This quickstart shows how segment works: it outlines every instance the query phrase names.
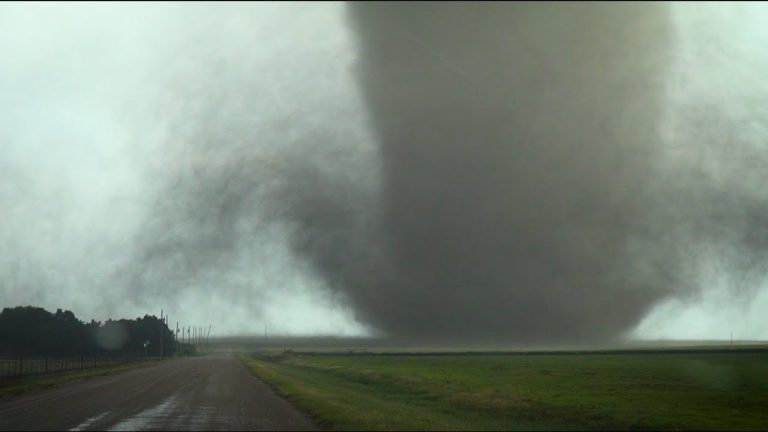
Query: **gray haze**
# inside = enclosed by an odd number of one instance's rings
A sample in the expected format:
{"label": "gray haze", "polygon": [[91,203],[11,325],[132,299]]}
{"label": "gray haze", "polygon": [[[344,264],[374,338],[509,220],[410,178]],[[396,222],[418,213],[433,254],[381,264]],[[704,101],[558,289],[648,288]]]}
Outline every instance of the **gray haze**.
{"label": "gray haze", "polygon": [[[766,213],[763,170],[768,65],[765,6],[650,3],[470,3],[182,4],[0,5],[0,46],[6,54],[0,68],[0,207],[0,305],[30,304],[71,308],[83,318],[158,313],[161,306],[184,323],[214,323],[225,334],[259,332],[266,321],[276,332],[310,334],[382,334],[415,341],[536,343],[602,342],[626,335],[645,337],[716,337],[723,323],[741,315],[743,334],[763,338],[766,330],[748,332],[768,308],[765,286]],[[711,319],[705,311],[712,301],[728,313]]]}

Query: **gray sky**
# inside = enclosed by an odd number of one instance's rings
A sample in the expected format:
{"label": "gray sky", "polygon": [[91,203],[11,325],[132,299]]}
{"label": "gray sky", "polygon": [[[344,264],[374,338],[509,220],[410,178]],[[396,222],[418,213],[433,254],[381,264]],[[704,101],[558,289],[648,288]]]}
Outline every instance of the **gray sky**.
{"label": "gray sky", "polygon": [[[203,324],[215,321],[218,333],[262,331],[265,320],[273,332],[361,334],[365,328],[355,322],[345,307],[324,294],[323,282],[293,258],[284,244],[287,227],[273,225],[254,235],[260,245],[252,251],[241,251],[231,269],[174,285],[173,292],[160,299],[155,294],[166,289],[162,281],[150,280],[141,295],[123,274],[134,270],[142,230],[146,230],[152,206],[165,199],[176,170],[216,162],[183,141],[200,132],[199,118],[210,108],[219,118],[206,120],[210,127],[242,134],[238,139],[251,140],[250,157],[268,160],[317,124],[342,119],[349,124],[344,131],[357,139],[365,134],[359,104],[348,72],[353,58],[352,47],[341,21],[340,4],[120,4],[6,3],[0,6],[0,47],[5,56],[0,65],[0,97],[2,104],[0,167],[0,265],[2,305],[28,304],[70,308],[83,319],[158,313],[161,307],[181,322]],[[280,119],[287,123],[279,144],[267,127]],[[358,147],[363,140],[347,140]]]}
{"label": "gray sky", "polygon": [[[260,333],[266,321],[273,333],[362,335],[376,331],[354,309],[349,298],[295,250],[296,232],[307,228],[283,215],[300,187],[321,195],[327,183],[364,207],[379,185],[379,155],[354,74],[357,52],[340,3],[257,3],[248,4],[168,3],[96,4],[0,3],[0,243],[0,306],[28,304],[72,309],[81,319],[136,316],[166,310],[174,321],[202,325],[213,322],[217,334]],[[663,78],[666,91],[662,129],[664,156],[658,163],[665,173],[682,173],[755,202],[764,199],[762,164],[766,154],[768,101],[768,5],[746,4],[674,5],[673,65]],[[731,330],[740,338],[767,338],[768,289],[760,271],[751,271],[747,281],[730,258],[742,254],[742,242],[731,242],[729,246],[693,245],[685,279],[696,289],[664,297],[630,334],[650,338],[727,338]],[[300,172],[305,185],[284,181],[291,172]]]}
{"label": "gray sky", "polygon": [[[669,108],[663,125],[666,154],[662,162],[669,171],[693,173],[694,179],[728,192],[720,200],[728,202],[728,196],[765,203],[765,165],[768,148],[768,82],[763,78],[768,71],[768,4],[761,2],[717,3],[678,3],[674,7],[677,36],[675,67],[668,78]],[[695,248],[697,257],[691,270],[697,291],[688,296],[670,298],[662,302],[641,323],[633,334],[641,337],[695,339],[728,339],[732,330],[735,338],[762,339],[768,337],[768,286],[764,244],[757,251],[759,263],[754,274],[734,270],[732,263],[738,261],[741,251],[739,247],[726,248],[715,245],[703,245]],[[747,227],[745,237],[758,238],[761,232],[763,223]]]}

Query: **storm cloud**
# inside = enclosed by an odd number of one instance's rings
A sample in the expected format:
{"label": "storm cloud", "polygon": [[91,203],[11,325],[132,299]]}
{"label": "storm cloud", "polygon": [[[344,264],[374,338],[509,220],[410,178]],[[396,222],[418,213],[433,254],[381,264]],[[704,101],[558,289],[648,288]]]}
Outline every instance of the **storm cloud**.
{"label": "storm cloud", "polygon": [[[6,101],[0,158],[0,247],[3,305],[34,301],[50,308],[70,306],[80,316],[140,314],[163,307],[181,320],[213,322],[225,334],[260,332],[265,321],[285,333],[376,335],[421,342],[568,343],[608,342],[657,325],[703,298],[726,298],[733,311],[764,295],[766,229],[764,148],[767,57],[759,57],[762,23],[748,6],[711,5],[697,9],[666,3],[355,2],[346,4],[181,4],[88,6],[4,6],[8,30],[0,41],[9,53],[0,71],[0,93]],[[738,22],[741,32],[726,32]]]}

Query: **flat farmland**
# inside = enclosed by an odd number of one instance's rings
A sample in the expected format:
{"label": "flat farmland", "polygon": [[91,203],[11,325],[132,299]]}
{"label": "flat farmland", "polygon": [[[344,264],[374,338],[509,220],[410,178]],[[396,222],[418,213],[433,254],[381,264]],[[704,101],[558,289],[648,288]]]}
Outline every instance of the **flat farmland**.
{"label": "flat farmland", "polygon": [[240,357],[253,373],[311,416],[324,428],[339,430],[360,429],[373,430],[431,429],[580,430],[609,429],[634,430],[763,430],[768,428],[768,351],[763,349],[725,350],[690,349],[640,352],[462,353],[305,353],[297,352],[248,354]]}

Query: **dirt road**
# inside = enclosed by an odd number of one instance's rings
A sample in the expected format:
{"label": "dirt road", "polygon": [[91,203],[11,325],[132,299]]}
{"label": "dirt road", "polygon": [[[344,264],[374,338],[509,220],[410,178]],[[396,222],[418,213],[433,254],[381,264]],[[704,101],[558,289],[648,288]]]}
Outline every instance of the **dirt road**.
{"label": "dirt road", "polygon": [[255,379],[234,356],[219,355],[167,361],[159,365],[135,370],[116,375],[101,377],[64,385],[48,391],[0,399],[0,430],[312,430],[317,429],[313,423],[283,399],[277,396],[264,384]]}

